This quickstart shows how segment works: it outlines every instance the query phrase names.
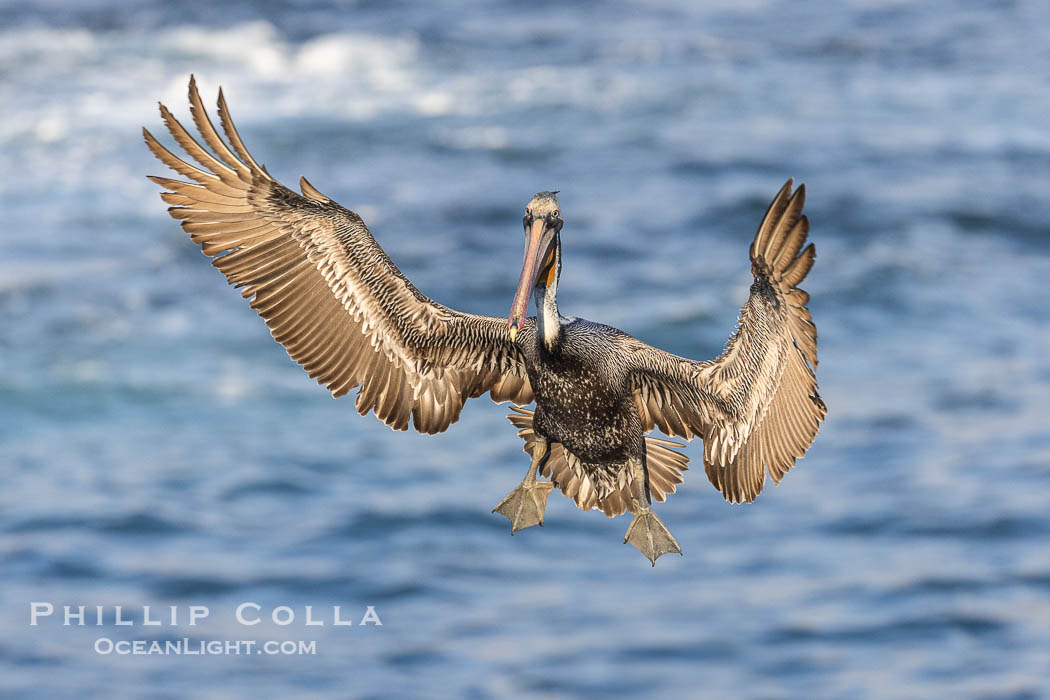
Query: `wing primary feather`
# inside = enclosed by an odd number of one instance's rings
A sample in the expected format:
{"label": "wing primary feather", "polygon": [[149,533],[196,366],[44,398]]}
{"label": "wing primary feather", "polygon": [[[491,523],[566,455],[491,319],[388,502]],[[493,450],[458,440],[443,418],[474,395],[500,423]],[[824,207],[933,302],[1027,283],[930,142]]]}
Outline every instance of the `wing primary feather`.
{"label": "wing primary feather", "polygon": [[220,138],[205,109],[196,86],[195,77],[191,75],[188,92],[191,115],[198,129],[205,141],[212,149],[217,156],[231,168],[243,179],[251,180],[249,169],[237,158],[224,141]]}
{"label": "wing primary feather", "polygon": [[764,251],[771,233],[771,224],[780,218],[786,208],[793,184],[793,179],[789,178],[776,195],[763,218],[751,248],[751,256],[756,257],[759,251]]}
{"label": "wing primary feather", "polygon": [[211,170],[224,182],[231,186],[235,186],[242,181],[236,172],[217,158],[206,151],[189,133],[164,105],[160,103],[159,108],[164,122],[175,141],[186,150],[188,154],[201,165]]}
{"label": "wing primary feather", "polygon": [[804,184],[798,187],[788,200],[784,210],[774,223],[774,227],[768,238],[766,249],[762,255],[772,268],[772,261],[783,242],[786,235],[794,226],[798,219],[805,201],[805,188]]}
{"label": "wing primary feather", "polygon": [[243,143],[233,121],[222,90],[220,87],[217,103],[220,118],[220,122],[231,144],[244,161],[255,170],[265,172],[265,168],[256,163]]}
{"label": "wing primary feather", "polygon": [[217,193],[235,196],[243,196],[244,191],[243,187],[239,188],[223,181],[212,172],[206,171],[184,161],[173,154],[157,140],[147,129],[143,128],[144,139],[151,152],[163,163],[183,176],[188,177],[207,186]]}

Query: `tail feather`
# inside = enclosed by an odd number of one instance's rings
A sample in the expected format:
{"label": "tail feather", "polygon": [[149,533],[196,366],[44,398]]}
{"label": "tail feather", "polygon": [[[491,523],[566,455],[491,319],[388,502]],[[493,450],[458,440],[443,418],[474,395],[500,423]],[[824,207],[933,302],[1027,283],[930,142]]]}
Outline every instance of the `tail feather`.
{"label": "tail feather", "polygon": [[[633,477],[628,469],[622,472],[615,488],[601,497],[579,459],[558,443],[552,443],[547,461],[541,472],[544,477],[549,477],[566,497],[573,498],[577,506],[583,510],[600,509],[608,517],[614,517],[627,511],[634,512]],[[649,475],[651,497],[658,502],[664,502],[669,494],[675,493],[677,485],[685,481],[682,472],[688,469],[688,458],[680,449],[685,448],[684,444],[646,435],[646,463]],[[525,442],[523,449],[527,454],[531,454],[536,441],[533,426],[534,411],[512,405],[508,420],[518,429],[518,434]]]}

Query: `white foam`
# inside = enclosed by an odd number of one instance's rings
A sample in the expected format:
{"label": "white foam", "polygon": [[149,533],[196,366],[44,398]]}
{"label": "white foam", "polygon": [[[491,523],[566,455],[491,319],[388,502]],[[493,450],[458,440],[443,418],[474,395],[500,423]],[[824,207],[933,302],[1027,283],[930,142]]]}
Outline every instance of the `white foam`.
{"label": "white foam", "polygon": [[[277,109],[277,114],[329,114],[349,104],[378,102],[379,107],[406,106],[411,110],[424,82],[419,76],[419,41],[413,34],[387,36],[350,32],[325,34],[300,44],[291,41],[270,22],[256,21],[225,28],[209,28],[189,25],[147,34],[135,30],[94,32],[83,29],[44,28],[28,30],[20,28],[0,31],[0,64],[21,66],[0,89],[6,104],[17,106],[0,114],[0,138],[15,139],[31,135],[46,143],[62,138],[70,131],[70,117],[75,114],[77,131],[94,128],[123,129],[145,120],[148,106],[159,98],[175,109],[185,101],[187,75],[196,72],[203,91],[211,94],[221,83],[237,94],[241,113]],[[374,116],[375,109],[363,109],[357,116]],[[432,110],[433,97],[419,107]]]}
{"label": "white foam", "polygon": [[232,106],[242,121],[312,115],[367,120],[387,112],[402,111],[426,116],[502,112],[509,105],[545,106],[570,103],[605,109],[646,94],[646,83],[608,64],[599,70],[577,66],[473,67],[465,71],[440,73],[429,66],[418,37],[410,33],[391,35],[336,31],[296,43],[270,22],[254,21],[221,28],[186,25],[144,34],[134,29],[97,32],[80,29],[0,30],[0,63],[24,66],[2,90],[18,108],[0,113],[0,138],[17,139],[28,136],[47,143],[90,129],[124,130],[150,119],[151,105],[158,99],[181,113],[189,73],[195,73],[208,105],[219,85],[225,86]]}

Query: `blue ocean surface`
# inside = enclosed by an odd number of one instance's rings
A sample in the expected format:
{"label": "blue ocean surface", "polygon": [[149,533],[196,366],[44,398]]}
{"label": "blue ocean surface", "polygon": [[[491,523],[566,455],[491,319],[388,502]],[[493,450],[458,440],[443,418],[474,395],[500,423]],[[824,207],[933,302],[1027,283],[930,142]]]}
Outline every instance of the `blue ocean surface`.
{"label": "blue ocean surface", "polygon": [[[196,2],[0,2],[0,695],[54,698],[305,697],[1050,698],[1050,5],[1043,0],[914,3],[873,0],[560,3]],[[210,107],[221,85],[249,150],[280,180],[293,186],[299,175],[364,218],[394,261],[424,293],[453,308],[500,316],[508,311],[522,257],[521,210],[534,191],[558,189],[565,219],[561,311],[619,327],[653,345],[700,360],[718,355],[751,285],[747,246],[769,201],[789,175],[804,183],[818,261],[804,285],[821,340],[818,379],[830,413],[807,457],[752,505],[728,505],[706,480],[695,440],[686,482],[658,511],[685,551],[653,567],[622,539],[629,520],[584,511],[552,494],[545,525],[510,536],[507,521],[489,510],[522,479],[529,462],[502,406],[476,399],[447,434],[397,433],[314,384],[271,338],[264,324],[168,216],[147,174],[169,175],[142,145],[141,126],[162,135],[157,99],[187,119],[186,84],[193,72]],[[314,641],[313,653],[120,654],[116,643],[183,641]],[[34,603],[54,610],[30,624]],[[85,605],[85,625],[63,614]],[[370,605],[382,624],[360,625]],[[191,627],[193,606],[210,614]]]}

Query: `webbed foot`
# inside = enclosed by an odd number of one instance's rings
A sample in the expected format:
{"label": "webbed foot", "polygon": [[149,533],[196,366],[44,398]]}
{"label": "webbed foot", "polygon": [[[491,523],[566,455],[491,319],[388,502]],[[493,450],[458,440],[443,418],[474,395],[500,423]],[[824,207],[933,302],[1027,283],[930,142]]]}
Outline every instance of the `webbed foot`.
{"label": "webbed foot", "polygon": [[533,479],[530,485],[527,480],[501,500],[492,512],[502,514],[510,520],[512,527],[511,534],[534,525],[543,525],[546,503],[553,486],[550,481],[537,481]]}
{"label": "webbed foot", "polygon": [[636,515],[629,526],[625,536],[624,542],[632,545],[645,555],[654,567],[657,558],[664,554],[671,553],[682,553],[680,546],[674,537],[655,513],[650,510]]}

